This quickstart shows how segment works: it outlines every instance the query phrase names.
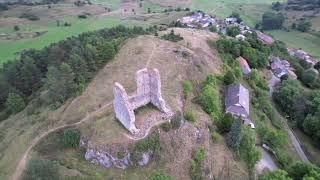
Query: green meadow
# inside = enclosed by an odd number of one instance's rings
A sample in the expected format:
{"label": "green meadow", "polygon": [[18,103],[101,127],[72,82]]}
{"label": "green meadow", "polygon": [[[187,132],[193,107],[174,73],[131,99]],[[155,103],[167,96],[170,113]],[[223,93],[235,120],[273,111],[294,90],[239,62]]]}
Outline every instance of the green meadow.
{"label": "green meadow", "polygon": [[292,31],[288,32],[280,30],[276,30],[278,31],[269,31],[267,32],[275,38],[276,39],[285,42],[288,46],[289,47],[298,48],[296,49],[301,48],[305,51],[309,53],[317,58],[320,58],[320,53],[319,49],[320,47],[320,37],[313,35],[309,33],[304,33],[297,31]]}
{"label": "green meadow", "polygon": [[[129,26],[138,25],[143,25],[141,22],[129,20],[123,20],[119,17],[107,16],[102,17],[90,17],[86,19],[79,19],[76,17],[70,17],[65,19],[66,22],[70,22],[72,25],[68,27],[62,26],[57,26],[55,21],[49,23],[45,26],[36,26],[38,25],[24,27],[24,31],[25,30],[33,32],[38,31],[47,31],[46,33],[38,37],[18,40],[0,40],[0,63],[2,63],[15,58],[18,57],[17,52],[22,51],[20,50],[31,48],[40,49],[50,44],[51,43],[59,41],[71,36],[75,36],[81,33],[89,31],[101,29],[106,27],[110,27],[118,25],[125,25]],[[7,28],[0,28],[0,33],[14,31]]]}
{"label": "green meadow", "polygon": [[[223,18],[230,15],[233,12],[238,12],[244,20],[248,25],[254,27],[256,23],[260,21],[263,13],[269,9],[270,9],[271,4],[276,0],[193,0],[192,3],[191,8],[195,10],[199,10],[197,9],[203,10],[213,15],[215,15],[220,18]],[[279,0],[280,2],[285,0]]]}

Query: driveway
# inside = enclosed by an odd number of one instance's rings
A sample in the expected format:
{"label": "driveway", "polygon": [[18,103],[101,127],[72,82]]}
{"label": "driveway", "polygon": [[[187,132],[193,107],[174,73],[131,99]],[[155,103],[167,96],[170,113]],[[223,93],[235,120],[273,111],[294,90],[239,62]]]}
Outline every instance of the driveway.
{"label": "driveway", "polygon": [[264,149],[262,147],[258,147],[261,151],[262,152],[262,156],[260,160],[256,165],[256,168],[257,174],[261,174],[265,168],[266,169],[267,169],[271,171],[277,170],[279,168],[274,162],[269,152],[268,152]]}

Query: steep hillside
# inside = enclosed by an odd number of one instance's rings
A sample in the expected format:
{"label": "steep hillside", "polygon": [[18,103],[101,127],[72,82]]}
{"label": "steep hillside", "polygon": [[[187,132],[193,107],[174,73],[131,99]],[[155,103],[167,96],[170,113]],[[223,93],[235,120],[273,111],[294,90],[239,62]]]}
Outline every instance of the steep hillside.
{"label": "steep hillside", "polygon": [[[210,73],[219,74],[221,67],[221,61],[206,43],[208,39],[218,39],[216,34],[203,31],[184,29],[175,29],[175,33],[180,33],[184,40],[177,43],[162,40],[153,36],[141,36],[127,41],[114,60],[106,65],[97,75],[88,86],[82,95],[68,102],[60,108],[54,111],[47,108],[39,110],[37,114],[28,114],[28,108],[22,112],[0,123],[1,135],[1,152],[0,165],[1,171],[0,175],[1,179],[7,179],[13,175],[18,178],[23,171],[28,160],[33,157],[55,160],[59,163],[59,173],[69,176],[95,177],[99,174],[106,178],[112,178],[133,176],[138,179],[145,178],[158,169],[162,169],[178,179],[188,177],[192,152],[196,149],[202,147],[207,151],[208,157],[205,162],[205,167],[211,171],[211,175],[223,179],[238,179],[248,176],[242,164],[234,159],[232,154],[226,147],[223,139],[218,143],[212,144],[208,128],[211,120],[201,109],[200,107],[189,100],[184,102],[181,84],[182,80],[190,80],[195,86],[194,90],[196,93],[198,84]],[[116,153],[134,143],[127,131],[115,120],[112,105],[113,96],[112,89],[115,81],[122,83],[130,94],[135,88],[134,73],[144,67],[160,69],[163,96],[173,111],[182,111],[186,107],[193,108],[196,120],[194,124],[185,122],[178,131],[160,131],[161,155],[159,160],[151,162],[146,168],[124,170],[110,169],[106,170],[98,166],[92,165],[87,161],[83,160],[85,152],[76,150],[60,149],[52,140],[57,132],[67,126],[72,125],[79,128],[83,138],[87,140],[91,147],[110,150],[111,153]],[[156,109],[143,108],[137,112],[137,125],[148,116],[157,113]]]}

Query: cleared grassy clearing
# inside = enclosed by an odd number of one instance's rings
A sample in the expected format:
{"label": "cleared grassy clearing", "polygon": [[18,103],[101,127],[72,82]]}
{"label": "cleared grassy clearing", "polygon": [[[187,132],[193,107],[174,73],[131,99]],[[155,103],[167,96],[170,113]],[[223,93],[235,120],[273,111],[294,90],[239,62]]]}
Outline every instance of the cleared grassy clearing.
{"label": "cleared grassy clearing", "polygon": [[121,1],[122,0],[106,0],[108,1],[104,0],[92,0],[91,2],[95,4],[99,4],[109,6],[107,7],[111,7],[112,10],[118,9],[120,7]]}
{"label": "cleared grassy clearing", "polygon": [[268,33],[275,37],[275,38],[284,42],[290,47],[297,48],[301,48],[312,55],[318,58],[320,57],[320,53],[319,49],[320,45],[320,38],[316,36],[312,35],[308,33],[304,33],[296,31],[292,31],[288,32],[280,30],[276,30],[278,31],[268,31]]}
{"label": "cleared grassy clearing", "polygon": [[[75,17],[70,17],[63,20],[72,24],[70,27],[56,26],[56,21],[49,22],[48,26],[37,26],[35,25],[26,27],[26,30],[35,31],[49,31],[41,36],[35,38],[25,39],[15,41],[5,40],[0,40],[0,63],[6,62],[10,59],[13,59],[19,56],[15,53],[25,49],[32,48],[39,49],[44,47],[51,43],[59,41],[71,36],[75,36],[81,33],[85,32],[118,25],[132,26],[135,25],[143,25],[143,22],[140,22],[132,20],[123,20],[119,17],[111,16],[105,16],[101,17],[90,17],[86,19],[79,19]],[[0,30],[0,32],[6,31],[9,29],[5,28]]]}

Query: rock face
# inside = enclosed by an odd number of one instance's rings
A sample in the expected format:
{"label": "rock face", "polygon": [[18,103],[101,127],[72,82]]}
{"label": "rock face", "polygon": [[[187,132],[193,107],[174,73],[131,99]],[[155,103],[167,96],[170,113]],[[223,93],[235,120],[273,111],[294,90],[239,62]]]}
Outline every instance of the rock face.
{"label": "rock face", "polygon": [[[106,168],[110,168],[114,167],[117,168],[125,169],[134,164],[131,159],[131,154],[127,148],[125,151],[125,155],[121,158],[114,156],[109,152],[104,150],[100,150],[93,148],[88,147],[87,143],[81,139],[80,142],[80,148],[84,148],[86,152],[84,158],[91,163],[97,165],[99,165]],[[141,156],[139,161],[137,162],[139,166],[144,166],[146,165],[150,162],[151,158],[152,152],[148,151],[149,152],[143,152]]]}
{"label": "rock face", "polygon": [[161,83],[159,71],[156,69],[149,69],[145,68],[140,70],[136,72],[136,78],[137,90],[130,97],[127,93],[121,84],[117,82],[115,83],[114,92],[114,110],[117,118],[123,125],[125,127],[133,134],[139,133],[139,129],[136,128],[135,124],[135,119],[134,110],[147,104],[151,103],[161,111],[165,113],[169,113],[170,111],[166,106],[166,104],[161,94]]}

